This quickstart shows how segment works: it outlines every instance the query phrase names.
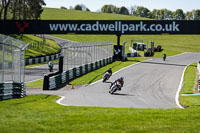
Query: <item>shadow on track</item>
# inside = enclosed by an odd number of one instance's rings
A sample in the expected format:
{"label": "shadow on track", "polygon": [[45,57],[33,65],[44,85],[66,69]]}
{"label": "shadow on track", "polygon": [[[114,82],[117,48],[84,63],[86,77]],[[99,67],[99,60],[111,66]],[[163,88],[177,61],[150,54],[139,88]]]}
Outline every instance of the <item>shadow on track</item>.
{"label": "shadow on track", "polygon": [[143,63],[150,64],[154,64],[167,65],[180,66],[184,66],[184,67],[188,65],[178,64],[165,63],[155,62],[150,62],[146,61],[144,62],[140,62]]}
{"label": "shadow on track", "polygon": [[127,94],[117,93],[113,93],[112,95],[125,96],[133,96],[135,95]]}

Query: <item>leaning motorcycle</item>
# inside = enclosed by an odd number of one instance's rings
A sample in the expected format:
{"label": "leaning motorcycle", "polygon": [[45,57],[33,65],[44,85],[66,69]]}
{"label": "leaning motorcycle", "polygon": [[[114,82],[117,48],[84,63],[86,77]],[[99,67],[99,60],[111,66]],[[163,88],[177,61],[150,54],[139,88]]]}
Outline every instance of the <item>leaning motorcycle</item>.
{"label": "leaning motorcycle", "polygon": [[112,94],[121,88],[121,84],[119,82],[115,82],[113,86],[110,90],[109,93]]}
{"label": "leaning motorcycle", "polygon": [[111,73],[106,72],[103,77],[103,82],[104,82],[110,78],[111,74]]}

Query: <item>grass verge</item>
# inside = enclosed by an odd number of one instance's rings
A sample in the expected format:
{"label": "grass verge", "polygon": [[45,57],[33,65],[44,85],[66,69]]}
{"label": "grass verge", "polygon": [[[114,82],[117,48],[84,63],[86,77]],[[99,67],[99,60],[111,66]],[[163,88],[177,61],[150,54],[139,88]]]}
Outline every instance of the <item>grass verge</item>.
{"label": "grass verge", "polygon": [[179,100],[181,105],[183,105],[185,107],[193,107],[200,106],[200,97],[199,95],[193,96],[195,95],[191,96],[193,95],[187,96],[181,96],[181,94],[192,94],[194,93],[194,89],[196,80],[197,70],[196,72],[197,63],[192,63],[194,64],[189,65],[186,69],[184,77],[184,84],[182,90],[181,89]]}
{"label": "grass verge", "polygon": [[38,79],[40,80],[36,80],[31,82],[26,83],[26,87],[29,87],[27,88],[32,87],[42,87],[43,85],[43,81],[45,80],[41,79]]}

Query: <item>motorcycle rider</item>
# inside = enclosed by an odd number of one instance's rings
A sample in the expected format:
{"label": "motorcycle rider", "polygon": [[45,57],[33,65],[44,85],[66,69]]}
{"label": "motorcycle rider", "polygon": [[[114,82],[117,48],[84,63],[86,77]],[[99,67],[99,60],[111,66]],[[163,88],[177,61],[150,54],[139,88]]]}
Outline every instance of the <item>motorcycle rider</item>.
{"label": "motorcycle rider", "polygon": [[166,59],[166,54],[164,52],[163,57],[163,61],[167,60]]}
{"label": "motorcycle rider", "polygon": [[112,83],[111,84],[110,88],[117,82],[118,82],[122,85],[118,88],[119,92],[123,86],[124,82],[124,79],[125,78],[121,77],[119,78]]}
{"label": "motorcycle rider", "polygon": [[111,77],[112,73],[112,68],[110,68],[104,72],[104,74],[109,73]]}

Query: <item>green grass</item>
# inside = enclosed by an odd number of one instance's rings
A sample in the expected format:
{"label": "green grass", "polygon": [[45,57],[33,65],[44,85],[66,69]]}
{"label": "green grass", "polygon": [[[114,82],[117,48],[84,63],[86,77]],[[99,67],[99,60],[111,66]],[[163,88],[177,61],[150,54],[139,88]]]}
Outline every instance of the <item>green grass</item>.
{"label": "green grass", "polygon": [[[42,46],[42,44],[38,46],[37,44],[35,48],[31,47],[30,46],[26,48],[26,58],[30,58],[35,57],[48,55],[52,54],[56,54],[60,51],[60,47],[55,41],[48,39],[47,38],[45,42]],[[12,35],[19,39],[30,44],[35,43],[42,42],[43,40],[42,38],[31,35],[24,35],[23,38],[20,38],[20,36]]]}
{"label": "green grass", "polygon": [[196,71],[197,63],[194,63],[190,65],[186,68],[185,74],[184,81],[183,89],[182,87],[181,93],[186,94],[190,94],[194,93],[194,86],[195,88],[194,84],[195,86],[197,72]]}
{"label": "green grass", "polygon": [[5,100],[0,102],[0,128],[2,133],[20,133],[25,132],[36,133],[45,133],[76,132],[114,132],[112,133],[121,132],[136,132],[147,133],[151,132],[160,133],[172,133],[189,132],[198,133],[200,129],[200,125],[199,121],[200,117],[199,113],[200,107],[184,109],[145,109],[123,108],[113,108],[91,107],[72,107],[62,106],[55,103],[55,100],[58,99],[58,96],[43,95],[35,95],[33,96],[28,96],[22,99]]}
{"label": "green grass", "polygon": [[[197,63],[192,63],[194,64],[189,65],[186,70],[185,72],[184,79],[184,84],[182,89],[180,93],[180,94],[192,94],[194,93],[194,89],[196,80],[197,70],[196,72]],[[200,106],[200,96],[182,96],[180,95],[179,99],[182,106],[183,105],[185,107],[193,107]]]}
{"label": "green grass", "polygon": [[44,10],[41,16],[41,19],[44,20],[151,20],[147,18],[145,18],[132,16],[124,15],[115,14],[107,13],[101,13],[91,12],[81,11],[73,10],[69,10],[54,8],[44,8]]}
{"label": "green grass", "polygon": [[43,85],[43,81],[45,80],[42,79],[38,79],[40,80],[36,80],[31,82],[26,83],[26,86],[27,88],[32,87],[42,87]]}
{"label": "green grass", "polygon": [[[155,52],[154,58],[155,57],[162,57],[162,54],[166,52],[167,56],[171,56],[179,54],[185,52],[199,52],[200,50],[200,35],[123,35],[121,38],[121,45],[125,40],[127,46],[131,46],[130,45],[131,40],[142,40],[146,43],[148,39],[149,41],[149,42],[153,41],[155,42],[155,46],[160,45],[162,46],[163,51],[161,52]],[[62,38],[79,42],[108,42],[106,41],[112,42],[113,40],[114,44],[117,44],[117,37],[114,35],[72,35],[68,34],[70,35],[54,35],[54,36]],[[139,52],[141,56],[144,56],[144,52],[140,51]],[[126,47],[126,51],[128,51],[128,47]],[[149,45],[150,48],[150,43]]]}

